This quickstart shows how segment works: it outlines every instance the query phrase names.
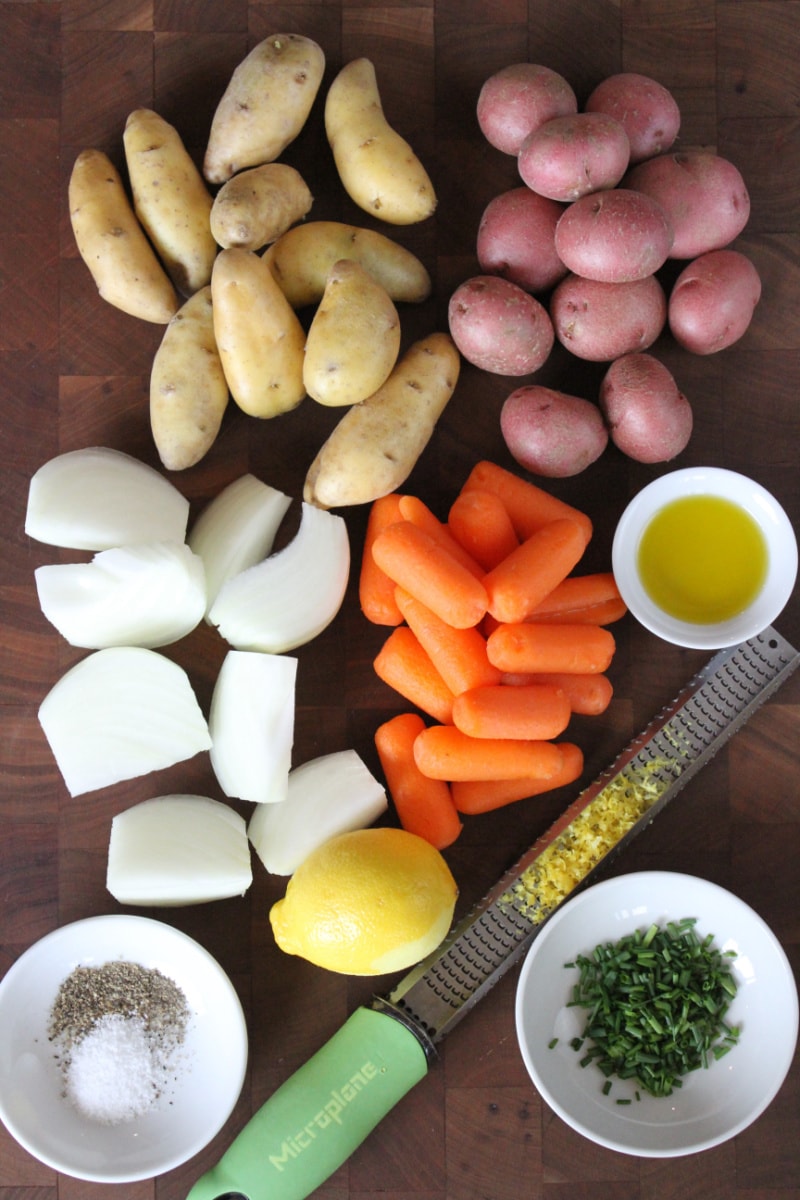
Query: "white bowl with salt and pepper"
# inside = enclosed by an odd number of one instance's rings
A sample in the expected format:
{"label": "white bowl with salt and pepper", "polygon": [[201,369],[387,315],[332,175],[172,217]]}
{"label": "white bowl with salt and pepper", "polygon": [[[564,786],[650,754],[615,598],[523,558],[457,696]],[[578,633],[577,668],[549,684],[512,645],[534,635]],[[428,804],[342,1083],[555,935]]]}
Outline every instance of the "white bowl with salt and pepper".
{"label": "white bowl with salt and pepper", "polygon": [[152,1178],[180,1165],[202,1150],[225,1125],[240,1095],[247,1067],[248,1043],[244,1014],[234,986],[215,959],[198,943],[175,928],[154,919],[127,915],[108,915],[78,921],[49,933],[19,957],[0,983],[0,1120],[30,1154],[63,1174],[88,1181],[120,1183]]}

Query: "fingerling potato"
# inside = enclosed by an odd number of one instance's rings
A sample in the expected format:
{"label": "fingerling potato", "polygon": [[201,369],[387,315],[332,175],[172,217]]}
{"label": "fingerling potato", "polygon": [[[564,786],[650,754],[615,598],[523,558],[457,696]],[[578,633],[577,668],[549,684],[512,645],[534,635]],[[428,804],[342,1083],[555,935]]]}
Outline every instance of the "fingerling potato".
{"label": "fingerling potato", "polygon": [[263,258],[294,309],[318,304],[324,292],[329,272],[335,263],[345,259],[357,262],[384,288],[394,302],[418,303],[427,299],[431,292],[431,277],[426,267],[413,253],[392,239],[377,231],[335,221],[308,221],[291,228],[264,251]]}
{"label": "fingerling potato", "polygon": [[385,382],[396,362],[400,348],[401,329],[398,313],[387,292],[356,262],[341,259],[331,270],[324,293],[307,333],[303,367],[303,379],[306,392],[319,403],[330,406],[350,405],[366,399]]}
{"label": "fingerling potato", "polygon": [[304,485],[304,500],[326,509],[368,503],[399,488],[407,479],[428,443],[438,421],[454,392],[460,372],[460,356],[452,340],[447,334],[436,332],[414,343],[399,360],[384,385],[364,401],[349,408],[332,431],[309,468]]}
{"label": "fingerling potato", "polygon": [[209,283],[217,248],[209,226],[212,198],[200,173],[186,149],[177,130],[157,113],[149,109],[136,109],[128,115],[123,135],[123,143],[135,212],[178,292],[187,297]]}
{"label": "fingerling potato", "polygon": [[296,169],[287,164],[273,162],[241,171],[222,186],[214,199],[210,214],[210,229],[216,243],[223,248],[235,248],[258,250],[273,242],[308,213],[312,206],[313,198],[306,182]]}
{"label": "fingerling potato", "polygon": [[105,153],[96,149],[86,149],[79,154],[73,166],[68,187],[68,200],[71,224],[79,254],[88,268],[103,299],[128,314],[153,323],[167,324],[175,314],[180,303],[173,285],[152,248],[130,204],[118,171]]}
{"label": "fingerling potato", "polygon": [[287,146],[297,137],[305,124],[322,80],[325,64],[324,52],[313,39],[294,33],[276,33],[259,42],[236,68],[213,116],[203,164],[203,174],[209,183],[224,183],[240,170],[276,160]]}
{"label": "fingerling potato", "polygon": [[214,333],[231,396],[240,408],[251,416],[269,418],[294,409],[306,395],[303,380],[303,357],[305,333],[297,317],[260,256],[253,252],[239,249],[223,249],[216,258],[211,280]]}
{"label": "fingerling potato", "polygon": [[433,185],[423,165],[409,144],[389,123],[384,113],[373,63],[368,58],[358,58],[345,65],[334,79],[327,94],[324,114],[326,133],[341,182],[351,199],[366,212],[390,224],[404,225],[420,222],[431,216],[436,207],[436,196]]}
{"label": "fingerling potato", "polygon": [[152,364],[150,380],[150,419],[153,438],[162,463],[167,470],[183,470],[194,465],[204,457],[215,441],[229,400],[228,388],[214,334],[211,289],[210,283],[196,292],[181,307],[167,326]]}

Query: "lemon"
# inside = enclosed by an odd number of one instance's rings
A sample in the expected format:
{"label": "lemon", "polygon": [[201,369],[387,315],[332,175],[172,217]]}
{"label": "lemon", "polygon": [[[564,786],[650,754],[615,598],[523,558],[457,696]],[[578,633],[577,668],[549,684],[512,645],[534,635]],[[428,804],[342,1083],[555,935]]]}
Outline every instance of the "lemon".
{"label": "lemon", "polygon": [[336,835],[316,849],[299,866],[290,880],[284,897],[272,906],[269,916],[277,945],[284,951],[332,971],[356,975],[379,975],[412,966],[438,946],[449,930],[457,896],[457,885],[441,853],[423,838],[398,828],[373,827]]}

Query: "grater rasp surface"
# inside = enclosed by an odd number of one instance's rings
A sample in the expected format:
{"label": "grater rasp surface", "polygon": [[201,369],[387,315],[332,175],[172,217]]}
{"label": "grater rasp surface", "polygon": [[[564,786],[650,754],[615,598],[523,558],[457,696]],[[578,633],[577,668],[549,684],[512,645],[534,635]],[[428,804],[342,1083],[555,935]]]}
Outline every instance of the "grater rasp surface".
{"label": "grater rasp surface", "polygon": [[[384,998],[375,999],[374,1006],[391,1013],[415,1031],[428,1052],[449,1031],[524,953],[551,913],[580,887],[588,885],[717,752],[800,664],[800,653],[770,627],[759,636],[715,654],[674,699],[595,781],[587,787],[550,829],[509,869],[474,910],[457,925],[440,948],[413,970]],[[576,844],[591,847],[581,877],[552,885],[551,874],[558,877]],[[626,813],[619,828],[610,833],[594,834],[609,809]]]}

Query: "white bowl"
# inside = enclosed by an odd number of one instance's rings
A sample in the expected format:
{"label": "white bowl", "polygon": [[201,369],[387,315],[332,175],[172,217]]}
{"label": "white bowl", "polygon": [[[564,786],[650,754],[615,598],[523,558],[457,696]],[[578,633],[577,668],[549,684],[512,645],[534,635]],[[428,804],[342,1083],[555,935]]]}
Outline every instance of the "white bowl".
{"label": "white bowl", "polygon": [[[723,1143],[749,1126],[769,1106],[782,1084],[793,1060],[798,1033],[798,995],[790,964],[779,942],[761,918],[735,895],[701,878],[670,872],[637,872],[609,879],[574,896],[548,920],[529,951],[520,975],[516,998],[516,1027],[522,1057],[533,1082],[543,1099],[573,1129],[601,1146],[639,1157],[673,1157],[695,1153]],[[586,1010],[568,1006],[578,969],[564,967],[579,954],[590,955],[596,946],[656,923],[695,917],[699,935],[713,934],[716,948],[737,952],[731,968],[738,987],[726,1020],[741,1027],[739,1042],[722,1058],[684,1076],[683,1086],[668,1097],[654,1097],[639,1089],[640,1099],[635,1100],[635,1084],[613,1078],[611,1094],[603,1095],[604,1075],[595,1065],[580,1067],[580,1055],[568,1042],[582,1031]],[[616,1098],[631,1098],[630,1105],[617,1105]]]}
{"label": "white bowl", "polygon": [[[792,594],[798,571],[798,553],[795,533],[786,513],[772,495],[758,483],[739,473],[721,468],[692,467],[665,474],[643,488],[628,505],[618,523],[612,546],[612,568],[622,597],[633,616],[646,628],[668,642],[691,648],[716,649],[738,644],[760,633],[772,623],[783,609]],[[643,532],[656,513],[669,502],[689,495],[712,495],[736,502],[756,521],[766,540],[768,556],[766,579],[757,597],[744,611],[726,621],[704,624],[682,621],[665,612],[652,599],[642,584],[637,568],[638,551]]]}
{"label": "white bowl", "polygon": [[[121,1183],[156,1177],[188,1160],[210,1142],[230,1116],[243,1085],[247,1060],[247,1032],[241,1005],[230,981],[213,957],[192,938],[158,920],[128,915],[111,915],[84,919],[56,930],[33,945],[16,961],[0,983],[0,1118],[17,1141],[38,1160],[62,1173],[82,1180]],[[169,1095],[142,1115],[112,1126],[84,1116],[63,1094],[64,1079],[48,1034],[51,1009],[61,984],[79,966],[100,966],[119,959],[158,969],[182,988],[191,1014],[185,1044],[180,1049],[176,1078]]]}

